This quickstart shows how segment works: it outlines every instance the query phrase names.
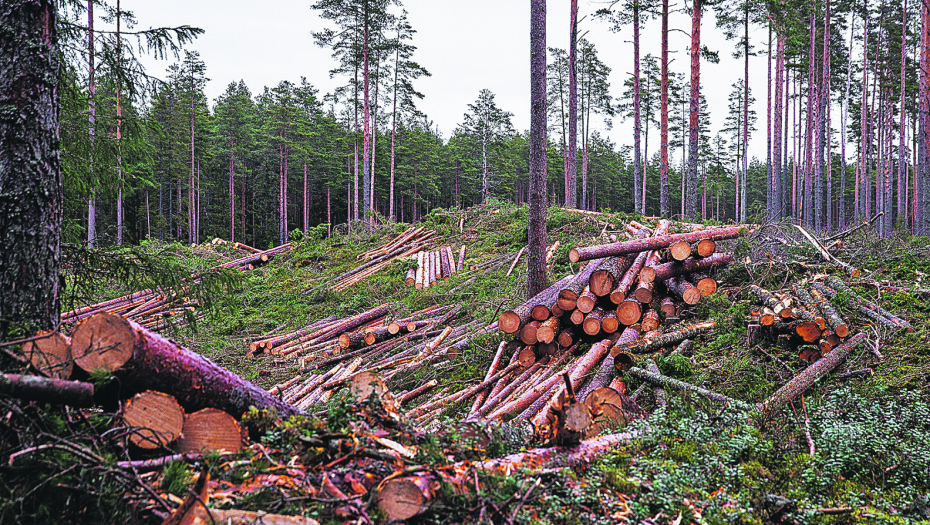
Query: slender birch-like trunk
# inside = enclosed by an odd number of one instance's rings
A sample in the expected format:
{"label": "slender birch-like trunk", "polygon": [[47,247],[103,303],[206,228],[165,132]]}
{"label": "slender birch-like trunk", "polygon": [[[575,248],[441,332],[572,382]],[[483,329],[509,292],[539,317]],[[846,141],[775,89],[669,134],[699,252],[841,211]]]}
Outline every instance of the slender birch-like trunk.
{"label": "slender birch-like trunk", "polygon": [[569,78],[569,95],[568,134],[568,145],[566,167],[566,179],[568,192],[566,196],[566,207],[574,209],[577,205],[577,191],[576,187],[577,171],[577,101],[578,97],[577,90],[577,26],[578,0],[570,0],[570,31],[568,72]]}

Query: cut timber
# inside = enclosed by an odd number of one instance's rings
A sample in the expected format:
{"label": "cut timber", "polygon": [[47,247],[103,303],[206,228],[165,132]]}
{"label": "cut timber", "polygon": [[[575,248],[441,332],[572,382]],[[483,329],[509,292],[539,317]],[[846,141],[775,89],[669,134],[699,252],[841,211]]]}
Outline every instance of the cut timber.
{"label": "cut timber", "polygon": [[621,278],[616,287],[610,294],[610,298],[611,302],[618,305],[624,301],[637,277],[640,276],[649,255],[649,252],[641,252],[636,258],[630,267]]}
{"label": "cut timber", "polygon": [[88,355],[88,349],[99,348],[93,334],[98,334],[107,339],[112,347],[128,348],[131,356],[122,368],[114,371],[116,378],[120,380],[123,388],[138,391],[153,390],[172,394],[182,406],[189,410],[214,407],[236,414],[242,414],[254,406],[259,409],[275,409],[281,417],[297,414],[297,409],[233,373],[217,365],[210,360],[162,336],[140,326],[132,321],[112,314],[100,313],[89,318],[78,326],[72,339],[72,352],[76,355]]}
{"label": "cut timber", "polygon": [[704,273],[697,272],[690,275],[689,279],[698,289],[703,297],[713,295],[717,290],[717,283],[715,279]]}
{"label": "cut timber", "polygon": [[515,268],[526,249],[525,245],[523,248],[521,248],[510,267],[505,277],[510,277],[510,276]]}
{"label": "cut timber", "polygon": [[750,285],[748,290],[758,301],[762,305],[770,308],[777,317],[782,317],[781,314],[786,308],[786,304],[770,292],[756,285]]}
{"label": "cut timber", "polygon": [[560,308],[564,311],[570,311],[576,307],[576,302],[578,297],[589,284],[592,273],[596,271],[606,259],[599,259],[591,261],[572,279],[568,282],[558,294],[557,303]]}
{"label": "cut timber", "polygon": [[701,297],[700,291],[692,284],[681,277],[673,277],[666,280],[665,283],[668,289],[683,300],[687,305],[693,305],[699,302]]}
{"label": "cut timber", "polygon": [[617,316],[622,325],[629,326],[639,322],[642,316],[642,306],[640,302],[635,299],[635,297],[630,297],[623,301],[616,309]]}
{"label": "cut timber", "polygon": [[678,311],[678,308],[673,299],[669,296],[664,296],[660,301],[659,310],[667,317],[671,317],[675,316]]}
{"label": "cut timber", "polygon": [[462,245],[460,248],[458,257],[457,270],[459,272],[464,272],[464,264],[466,252],[466,246]]}
{"label": "cut timber", "polygon": [[637,287],[633,294],[637,301],[644,304],[649,304],[652,302],[654,295],[654,290],[653,283],[648,283],[640,282]]}
{"label": "cut timber", "polygon": [[40,376],[12,374],[5,374],[0,371],[0,394],[3,394],[28,401],[36,401],[70,405],[77,408],[88,408],[94,406],[94,384],[86,382],[47,378]]}
{"label": "cut timber", "polygon": [[[597,370],[585,386],[578,394],[578,399],[586,399],[591,392],[598,388],[608,386],[615,367],[619,369],[622,367],[615,361],[622,356],[616,358],[608,354],[601,362]],[[609,339],[615,340],[614,345],[624,345],[636,340],[640,335],[639,329],[634,327],[628,327],[620,334]],[[630,357],[628,366],[632,366],[633,361]],[[625,353],[623,357],[629,357]]]}
{"label": "cut timber", "polygon": [[777,332],[782,333],[795,334],[803,339],[807,343],[814,343],[820,338],[822,333],[816,323],[812,321],[798,320],[786,322],[777,317],[772,326]]}
{"label": "cut timber", "polygon": [[580,248],[575,248],[570,251],[569,257],[572,262],[576,262],[645,251],[666,248],[679,241],[695,242],[705,239],[720,240],[736,238],[744,234],[746,230],[738,226],[681,234],[657,236],[645,239],[637,239],[616,243]]}
{"label": "cut timber", "polygon": [[506,333],[514,333],[529,321],[533,307],[539,305],[546,305],[550,306],[555,303],[555,300],[559,292],[564,286],[574,276],[570,275],[562,279],[516,308],[503,313],[499,316],[498,323],[500,329]]}
{"label": "cut timber", "polygon": [[424,279],[424,251],[417,251],[417,265],[415,277],[415,289],[422,289],[424,285],[423,283]]}
{"label": "cut timber", "polygon": [[136,428],[129,437],[131,443],[143,449],[155,449],[163,447],[175,441],[180,436],[185,422],[183,410],[173,396],[159,392],[147,391],[138,394],[124,404],[122,414],[124,425]]}
{"label": "cut timber", "polygon": [[525,325],[520,332],[520,339],[524,344],[531,345],[535,344],[538,340],[538,330],[540,325],[540,321],[533,320]]}
{"label": "cut timber", "polygon": [[[589,285],[592,292],[599,297],[609,295],[615,288],[624,274],[628,271],[635,261],[637,254],[633,253],[617,257],[610,257],[605,260],[596,271],[591,274],[589,281]],[[636,233],[635,238],[645,238],[648,234],[647,230],[641,229]]]}
{"label": "cut timber", "polygon": [[774,415],[790,402],[809,388],[812,384],[842,363],[852,350],[867,339],[867,333],[860,332],[801,372],[765,401],[759,404],[757,408],[769,417]]}
{"label": "cut timber", "polygon": [[363,371],[352,376],[349,382],[349,390],[358,400],[367,400],[373,393],[379,397],[389,392],[384,382],[377,373],[369,371]]}
{"label": "cut timber", "polygon": [[857,294],[841,280],[834,276],[829,276],[826,283],[838,292],[844,292],[858,300],[860,304],[870,309],[875,311],[886,318],[899,327],[904,329],[909,333],[914,332],[914,328],[910,324],[888,311],[874,303],[863,298]]}
{"label": "cut timber", "polygon": [[732,257],[730,254],[716,253],[706,258],[700,259],[691,258],[682,262],[674,261],[658,265],[654,267],[652,272],[642,271],[639,279],[646,282],[659,281],[663,281],[669,278],[699,272],[706,272],[718,268],[724,267],[732,262]]}
{"label": "cut timber", "polygon": [[449,262],[450,270],[450,274],[453,275],[457,274],[459,271],[456,265],[455,255],[452,251],[451,247],[447,246],[444,248]]}
{"label": "cut timber", "polygon": [[517,360],[522,367],[527,368],[531,367],[537,362],[536,354],[535,350],[533,346],[526,346],[519,352]]}
{"label": "cut timber", "polygon": [[76,364],[85,371],[103,370],[111,372],[120,368],[132,357],[135,335],[132,327],[123,317],[104,312],[96,314],[82,321],[73,332],[71,350]]}
{"label": "cut timber", "polygon": [[560,333],[558,337],[558,344],[560,347],[567,348],[571,346],[574,342],[574,335],[572,330],[568,329],[563,329]]}
{"label": "cut timber", "polygon": [[452,273],[450,261],[448,256],[448,252],[442,247],[439,252],[440,256],[440,266],[442,278],[447,281],[451,277]]}
{"label": "cut timber", "polygon": [[365,341],[366,334],[359,332],[345,332],[347,333],[340,334],[338,338],[338,342],[341,348],[345,349],[356,348],[360,347]]}
{"label": "cut timber", "polygon": [[408,285],[414,285],[416,281],[416,268],[410,268],[407,272],[405,279],[405,283]]}
{"label": "cut timber", "polygon": [[812,320],[817,324],[820,330],[826,330],[827,321],[820,311],[820,308],[806,288],[793,282],[789,288],[801,302],[806,312],[809,312],[809,316],[796,315],[807,320]]}
{"label": "cut timber", "polygon": [[603,318],[601,322],[601,328],[605,333],[610,334],[614,333],[619,329],[620,323],[615,310],[608,310],[604,312]]}
{"label": "cut timber", "polygon": [[704,239],[695,244],[693,248],[694,251],[699,257],[704,258],[708,257],[714,254],[716,250],[716,242],[711,239]]}
{"label": "cut timber", "polygon": [[[887,329],[894,331],[901,329],[901,327],[893,321],[884,316],[873,307],[871,307],[857,295],[853,294],[846,294],[846,298],[849,304],[861,313],[870,318]],[[820,283],[811,283],[811,286],[822,292],[827,297],[832,299],[837,295],[836,291]]]}
{"label": "cut timber", "polygon": [[750,410],[753,408],[750,404],[721,395],[698,386],[659,374],[637,367],[632,367],[628,373],[633,376],[653,384],[661,386],[665,388],[673,388],[692,391],[700,394],[713,401],[732,406],[742,410]]}
{"label": "cut timber", "polygon": [[585,287],[581,294],[579,296],[576,302],[576,308],[581,312],[585,314],[590,313],[596,305],[597,301],[597,297],[591,292],[590,287]]}
{"label": "cut timber", "polygon": [[546,344],[554,342],[560,329],[560,318],[553,316],[543,322],[537,330],[537,340]]}
{"label": "cut timber", "polygon": [[836,310],[819,289],[813,288],[810,291],[813,300],[817,303],[832,329],[835,334],[841,338],[846,338],[849,334],[849,327]]}
{"label": "cut timber", "polygon": [[594,336],[601,332],[601,324],[605,314],[604,310],[599,307],[595,307],[590,313],[586,315],[585,319],[582,325],[584,332],[589,335]]}
{"label": "cut timber", "polygon": [[612,357],[622,352],[633,354],[639,354],[655,352],[666,346],[669,346],[682,341],[686,339],[690,339],[716,326],[715,321],[707,321],[653,337],[646,336],[639,340],[623,346],[615,346],[611,351]]}
{"label": "cut timber", "polygon": [[683,241],[678,241],[669,246],[669,254],[674,261],[683,261],[689,258],[692,253],[691,245],[687,242]]}
{"label": "cut timber", "polygon": [[376,505],[388,521],[407,520],[425,511],[432,500],[441,496],[440,488],[445,483],[457,493],[463,493],[474,489],[471,479],[473,470],[489,475],[505,476],[524,469],[564,468],[590,463],[607,452],[621,445],[629,443],[640,436],[641,431],[608,435],[585,441],[570,447],[551,447],[532,449],[499,458],[476,462],[466,461],[452,465],[448,470],[427,468],[410,475],[386,480],[379,487],[376,497]]}
{"label": "cut timber", "polygon": [[569,316],[570,321],[575,325],[581,325],[583,322],[585,314],[581,310],[577,309],[573,310]]}
{"label": "cut timber", "polygon": [[[489,367],[487,371],[484,379],[487,380],[500,368],[501,363],[505,350],[508,346],[507,341],[501,341]],[[489,395],[488,391],[481,391],[476,397],[471,410],[470,413],[475,413],[483,404]]]}
{"label": "cut timber", "polygon": [[224,450],[228,452],[238,452],[242,447],[242,436],[240,426],[232,416],[221,410],[213,408],[207,408],[188,415],[185,419],[181,436],[178,440],[176,448],[178,452],[182,454],[217,450]]}
{"label": "cut timber", "polygon": [[401,404],[416,398],[432,390],[438,386],[438,380],[434,379],[410,391],[398,396],[397,403]]}
{"label": "cut timber", "polygon": [[59,332],[39,332],[39,338],[24,344],[22,349],[25,356],[39,372],[47,376],[58,379],[66,379],[70,377],[73,367],[73,361],[70,347],[71,339]]}
{"label": "cut timber", "polygon": [[660,322],[659,314],[656,310],[652,309],[648,309],[643,316],[641,324],[642,331],[646,332],[650,332],[658,329]]}

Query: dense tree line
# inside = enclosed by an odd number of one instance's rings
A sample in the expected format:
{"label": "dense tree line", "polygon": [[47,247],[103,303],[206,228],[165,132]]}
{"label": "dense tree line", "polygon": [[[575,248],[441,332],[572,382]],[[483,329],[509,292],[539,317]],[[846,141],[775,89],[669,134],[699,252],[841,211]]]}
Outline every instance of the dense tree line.
{"label": "dense tree line", "polygon": [[[845,226],[852,220],[885,211],[877,231],[888,236],[895,222],[926,233],[926,112],[926,40],[926,6],[838,0],[755,2],[749,0],[697,1],[685,6],[655,0],[612,3],[587,18],[572,1],[570,49],[547,48],[547,202],[592,209],[609,209],[743,221],[762,215],[770,219],[791,217],[821,231]],[[318,0],[313,6],[320,17],[313,41],[332,51],[336,64],[330,75],[345,82],[331,93],[321,94],[308,79],[260,88],[233,81],[215,101],[203,95],[209,68],[195,51],[184,51],[163,82],[145,83],[112,31],[93,30],[89,15],[86,41],[75,40],[61,67],[62,137],[65,193],[64,238],[114,244],[152,238],[198,243],[216,236],[262,246],[286,242],[291,231],[387,219],[415,221],[433,207],[466,206],[492,198],[529,201],[529,131],[516,130],[510,120],[516,108],[499,107],[492,92],[482,89],[465,109],[459,125],[445,135],[418,109],[416,80],[430,73],[415,60],[415,31],[397,0]],[[744,70],[734,77],[726,114],[709,115],[700,85],[701,63],[715,62],[721,50],[710,50],[700,41],[701,12],[713,9],[718,27],[733,43],[733,56],[744,60]],[[606,23],[616,32],[634,37],[633,73],[616,89],[607,81],[614,58],[585,39],[580,24]],[[689,76],[668,71],[669,9],[685,9],[692,17]],[[642,24],[651,17],[662,19],[662,56],[640,55]],[[617,119],[633,121],[633,135],[612,143],[603,133]],[[766,55],[768,72],[749,71],[749,56]],[[765,159],[750,158],[747,144],[766,140]],[[767,99],[765,119],[751,110],[760,91]],[[112,22],[132,16],[109,6]]]}

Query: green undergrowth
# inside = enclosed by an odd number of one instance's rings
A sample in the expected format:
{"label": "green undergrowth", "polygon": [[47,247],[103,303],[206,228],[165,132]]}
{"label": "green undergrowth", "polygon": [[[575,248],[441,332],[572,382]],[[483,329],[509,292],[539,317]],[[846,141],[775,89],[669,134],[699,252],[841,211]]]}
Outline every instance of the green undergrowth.
{"label": "green undergrowth", "polygon": [[[886,334],[851,308],[840,308],[853,327],[873,334],[834,373],[826,375],[785,411],[764,421],[719,406],[694,393],[666,391],[667,407],[657,407],[649,390],[638,400],[651,415],[646,436],[602,458],[584,472],[548,472],[516,515],[515,524],[636,522],[669,523],[681,517],[680,523],[915,523],[925,518],[919,499],[930,492],[928,387],[930,383],[930,297],[882,290],[881,297],[868,282],[885,280],[907,288],[930,288],[930,260],[927,239],[900,236],[883,242],[864,232],[845,240],[847,251],[837,255],[860,268],[863,278],[843,278],[858,292],[912,323],[915,333]],[[350,232],[336,229],[328,239],[325,226],[291,236],[295,249],[242,276],[214,299],[216,308],[194,327],[166,331],[170,336],[265,388],[291,378],[299,368],[295,360],[272,357],[246,358],[249,340],[283,325],[282,334],[328,316],[346,317],[383,303],[402,302],[398,316],[436,304],[465,306],[458,324],[476,319],[487,325],[501,312],[522,303],[526,294],[525,257],[510,277],[504,277],[516,252],[526,245],[527,207],[497,202],[464,210],[434,210],[417,225],[436,230],[443,246],[467,246],[466,267],[507,255],[497,267],[464,272],[423,291],[403,283],[411,261],[401,261],[340,293],[327,290],[333,278],[358,266],[357,255],[385,244],[411,225],[388,223],[369,230],[359,225]],[[772,289],[808,276],[799,267],[778,263],[765,270],[738,263],[718,276],[722,288],[731,286],[730,295],[716,294],[681,312],[683,324],[714,318],[717,329],[696,339],[693,354],[654,357],[662,373],[749,403],[761,402],[808,365],[769,335],[752,348],[745,343],[750,297],[739,289],[753,283]],[[550,282],[579,269],[567,259],[570,248],[597,243],[605,216],[589,216],[554,208],[548,211],[548,244],[562,242],[551,265]],[[461,360],[446,368],[422,370],[391,383],[393,389],[409,388],[434,377],[454,391],[481,380],[502,336],[496,332],[479,338]],[[225,245],[194,247],[153,242],[144,248],[167,254],[191,271],[200,271],[242,254]],[[451,495],[416,522],[475,522],[480,500],[468,495]],[[496,503],[521,497],[536,477],[519,474],[484,481]],[[722,243],[741,262],[751,255],[752,245],[744,239]],[[123,283],[102,283],[94,298],[100,300],[130,292]],[[608,218],[607,232],[620,235],[626,221],[636,217],[618,214]],[[871,367],[873,374],[841,379],[838,374]],[[471,405],[468,401],[445,413],[451,422]],[[806,409],[815,453],[811,455],[803,424]],[[323,407],[330,417],[340,417],[339,402]],[[502,446],[490,450],[497,454],[517,452],[520,447]],[[460,459],[478,459],[463,445]],[[179,474],[171,480],[182,490],[186,479]],[[797,247],[791,249],[810,257],[813,251]],[[640,385],[635,379],[625,384],[631,391]],[[819,512],[829,508],[850,509],[837,513]],[[430,461],[428,446],[420,459]],[[436,451],[451,444],[437,441]]]}

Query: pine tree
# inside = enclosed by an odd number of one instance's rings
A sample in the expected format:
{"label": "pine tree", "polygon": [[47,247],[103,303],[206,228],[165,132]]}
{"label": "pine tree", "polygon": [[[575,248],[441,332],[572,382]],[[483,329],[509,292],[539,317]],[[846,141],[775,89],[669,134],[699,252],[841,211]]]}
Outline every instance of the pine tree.
{"label": "pine tree", "polygon": [[[547,287],[545,254],[546,248],[546,147],[547,143],[546,50],[546,0],[531,0],[531,15],[530,60],[531,68],[531,105],[529,183],[529,196],[530,206],[528,222],[528,262],[527,291],[528,297],[533,297]],[[575,7],[577,0],[572,0]]]}

